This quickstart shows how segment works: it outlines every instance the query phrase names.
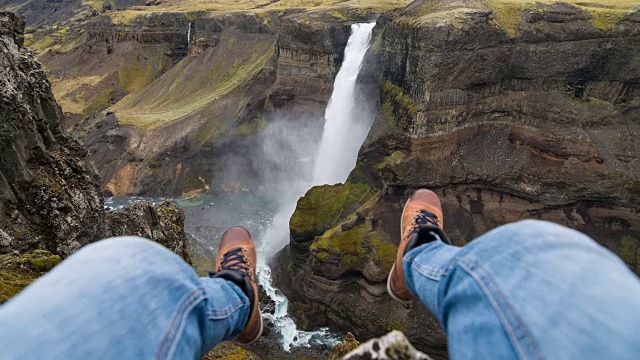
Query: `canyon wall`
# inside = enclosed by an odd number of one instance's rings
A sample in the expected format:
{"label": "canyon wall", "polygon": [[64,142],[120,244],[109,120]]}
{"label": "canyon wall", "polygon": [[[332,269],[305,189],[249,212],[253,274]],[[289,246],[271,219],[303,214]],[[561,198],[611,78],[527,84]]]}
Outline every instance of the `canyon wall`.
{"label": "canyon wall", "polygon": [[[301,200],[290,223],[291,242],[276,259],[277,284],[292,301],[291,314],[309,329],[324,324],[360,331],[359,336],[382,335],[390,324],[398,323],[416,347],[435,357],[444,356],[445,340],[435,321],[427,322],[426,311],[417,302],[411,310],[402,309],[385,293],[384,284],[399,238],[400,216],[404,202],[416,188],[431,188],[442,198],[446,231],[456,245],[463,245],[487,231],[505,223],[531,218],[553,221],[587,233],[620,256],[639,273],[640,233],[639,150],[634,146],[640,118],[640,40],[640,13],[632,8],[620,12],[603,24],[600,10],[610,14],[608,8],[595,3],[586,8],[566,3],[524,5],[505,11],[506,2],[454,1],[416,1],[406,8],[384,14],[379,20],[372,49],[379,62],[380,110],[347,184],[314,188]],[[317,216],[326,220],[316,223],[303,220]]]}

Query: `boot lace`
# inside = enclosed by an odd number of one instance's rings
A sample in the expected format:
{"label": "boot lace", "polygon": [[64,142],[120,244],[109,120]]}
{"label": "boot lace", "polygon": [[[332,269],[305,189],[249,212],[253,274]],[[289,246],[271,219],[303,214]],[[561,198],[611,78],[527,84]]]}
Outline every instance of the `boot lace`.
{"label": "boot lace", "polygon": [[249,266],[250,262],[249,258],[245,255],[244,255],[243,251],[246,251],[246,248],[239,247],[228,251],[223,255],[223,258],[219,267],[216,272],[209,272],[209,275],[213,277],[218,273],[224,271],[235,271],[240,273],[243,277],[247,277],[251,278],[250,270]]}
{"label": "boot lace", "polygon": [[438,226],[438,217],[434,214],[425,210],[422,209],[414,211],[417,213],[414,219],[414,230],[416,230],[420,228],[420,226],[425,225],[431,225]]}

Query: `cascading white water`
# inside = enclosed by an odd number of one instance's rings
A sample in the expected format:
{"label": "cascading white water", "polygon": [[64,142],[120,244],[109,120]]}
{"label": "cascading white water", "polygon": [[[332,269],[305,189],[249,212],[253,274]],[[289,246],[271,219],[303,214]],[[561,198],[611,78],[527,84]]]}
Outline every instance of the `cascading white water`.
{"label": "cascading white water", "polygon": [[345,58],[334,84],[334,90],[325,114],[325,124],[323,136],[315,164],[314,175],[311,181],[288,184],[288,190],[282,194],[284,204],[274,217],[271,226],[262,234],[258,254],[262,256],[258,270],[258,279],[265,291],[275,303],[275,313],[268,316],[280,332],[282,344],[285,351],[289,351],[292,347],[308,347],[315,344],[335,345],[339,340],[325,328],[310,332],[298,330],[294,322],[287,314],[288,299],[272,285],[271,269],[267,265],[265,260],[284,247],[289,238],[289,220],[295,210],[297,201],[311,186],[329,183],[344,182],[356,162],[357,154],[371,126],[371,120],[361,121],[355,113],[356,90],[356,80],[364,59],[365,54],[369,47],[371,36],[375,23],[352,24],[352,32],[345,50]]}
{"label": "cascading white water", "polygon": [[188,26],[188,34],[187,39],[188,49],[190,49],[191,33],[191,29],[192,31],[191,27],[192,23],[190,22]]}
{"label": "cascading white water", "polygon": [[326,110],[324,132],[316,160],[313,178],[314,184],[332,184],[345,181],[349,173],[353,168],[356,162],[358,151],[370,128],[370,123],[364,127],[354,119],[354,114],[356,98],[355,94],[356,80],[362,66],[365,54],[369,47],[372,33],[375,23],[352,24],[352,34],[348,41],[342,66],[335,80],[333,93]]}

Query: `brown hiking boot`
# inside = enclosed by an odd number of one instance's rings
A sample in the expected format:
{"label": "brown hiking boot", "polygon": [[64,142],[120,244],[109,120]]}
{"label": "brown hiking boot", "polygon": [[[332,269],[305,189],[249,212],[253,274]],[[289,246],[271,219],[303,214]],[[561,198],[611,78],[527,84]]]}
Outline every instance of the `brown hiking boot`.
{"label": "brown hiking boot", "polygon": [[413,298],[406,285],[402,263],[403,256],[412,249],[440,238],[444,243],[451,244],[443,231],[443,215],[440,201],[438,197],[433,191],[422,189],[415,192],[406,203],[403,212],[401,222],[401,238],[395,262],[388,277],[387,288],[388,292],[392,298],[400,302],[407,307],[411,306]]}
{"label": "brown hiking boot", "polygon": [[216,272],[211,272],[210,276],[216,278],[222,278],[232,282],[242,289],[249,299],[251,308],[247,323],[243,331],[234,341],[243,344],[250,344],[254,342],[261,336],[263,329],[263,323],[260,311],[259,304],[258,288],[256,281],[256,253],[253,241],[249,232],[244,227],[232,227],[223,234],[216,258]]}

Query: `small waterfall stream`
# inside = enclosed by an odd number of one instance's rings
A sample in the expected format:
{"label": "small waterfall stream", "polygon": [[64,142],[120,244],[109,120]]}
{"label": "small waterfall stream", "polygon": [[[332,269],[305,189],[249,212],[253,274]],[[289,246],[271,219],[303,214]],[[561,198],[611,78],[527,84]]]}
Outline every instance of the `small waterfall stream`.
{"label": "small waterfall stream", "polygon": [[187,42],[188,50],[190,49],[191,45],[190,46],[191,40],[192,23],[190,22],[188,26]]}
{"label": "small waterfall stream", "polygon": [[298,346],[306,347],[316,344],[334,345],[340,340],[325,328],[310,332],[298,330],[292,319],[287,315],[288,299],[272,285],[271,268],[266,265],[266,259],[284,247],[289,238],[289,219],[295,210],[298,199],[303,196],[310,187],[330,183],[344,182],[355,165],[358,151],[370,129],[371,121],[357,122],[354,103],[356,102],[356,80],[363,63],[364,57],[370,45],[371,36],[375,23],[352,24],[352,32],[345,50],[344,61],[335,81],[333,94],[326,110],[324,132],[315,164],[314,174],[311,183],[301,184],[290,184],[296,189],[286,203],[274,217],[271,226],[262,234],[258,254],[263,257],[258,270],[258,280],[268,294],[276,303],[275,315],[268,315],[281,334],[281,342],[285,351]]}

